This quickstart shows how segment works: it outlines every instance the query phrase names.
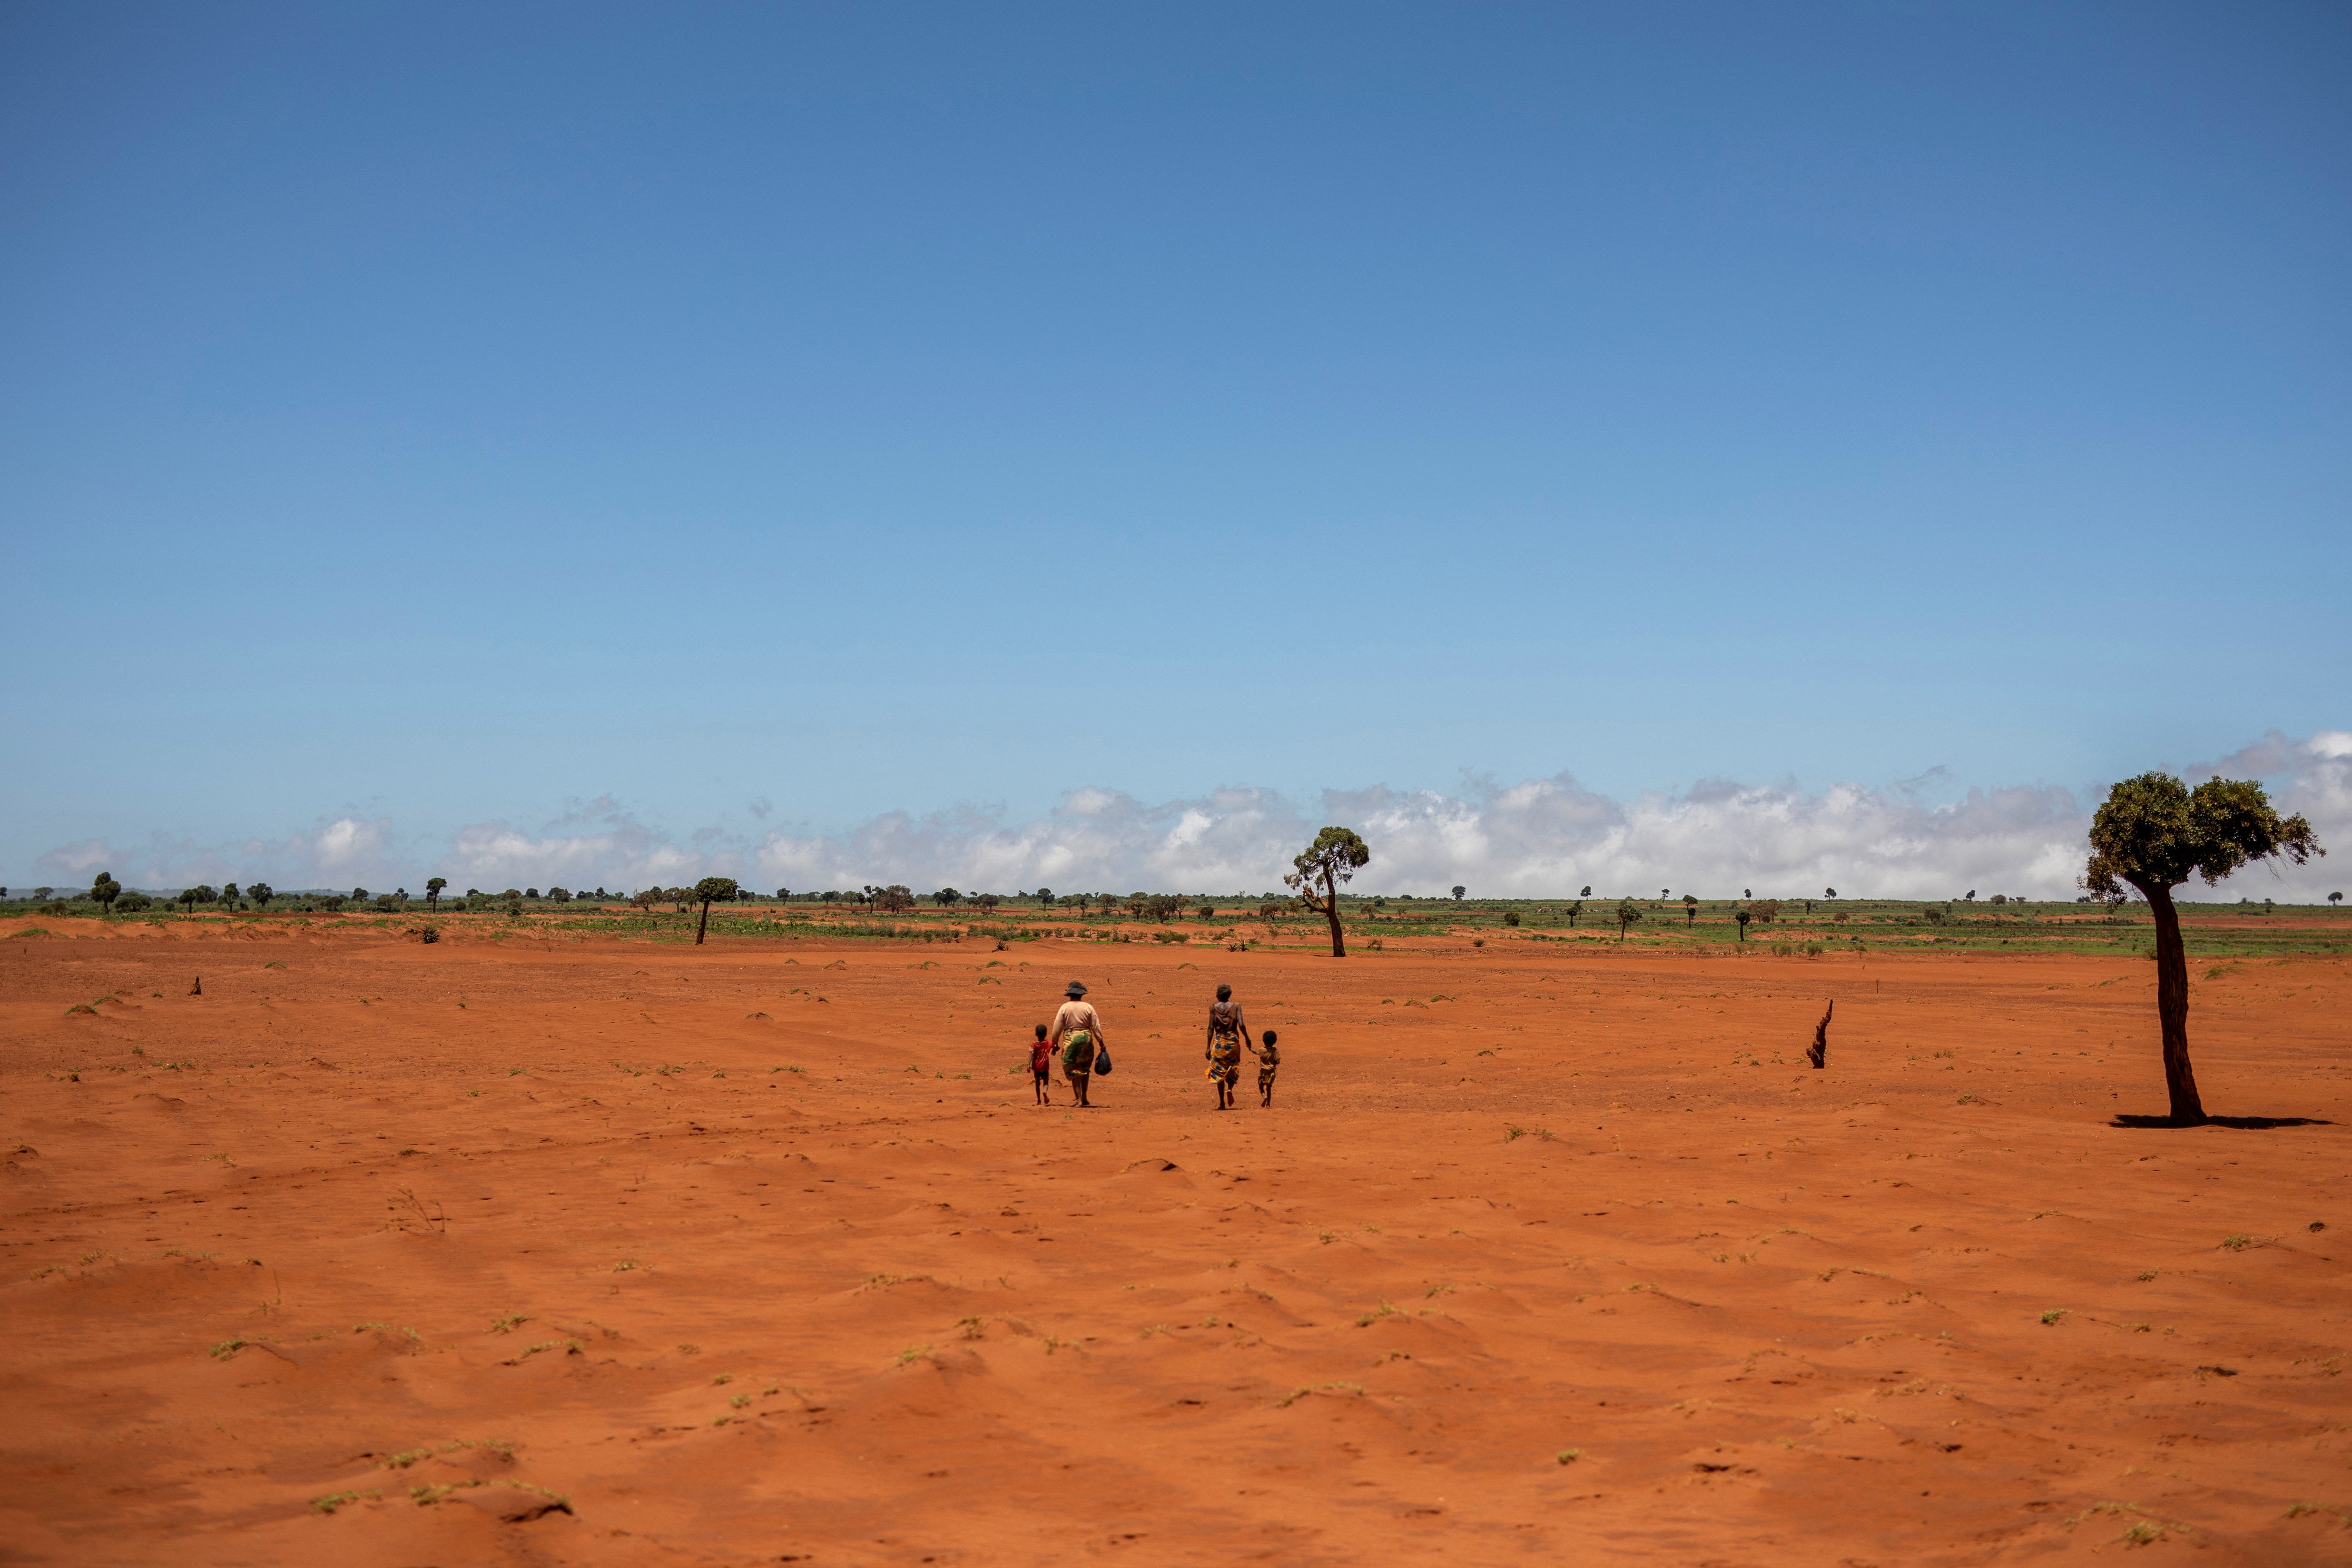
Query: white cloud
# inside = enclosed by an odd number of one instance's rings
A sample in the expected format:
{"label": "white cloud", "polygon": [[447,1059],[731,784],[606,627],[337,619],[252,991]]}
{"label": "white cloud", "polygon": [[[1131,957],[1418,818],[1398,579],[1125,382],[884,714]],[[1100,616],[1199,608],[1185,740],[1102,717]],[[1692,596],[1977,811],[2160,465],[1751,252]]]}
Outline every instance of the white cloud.
{"label": "white cloud", "polygon": [[268,882],[278,888],[367,886],[384,892],[414,879],[412,858],[397,841],[389,818],[362,820],[345,816],[278,841],[252,839],[231,844],[205,845],[157,834],[145,847],[119,848],[105,839],[93,839],[49,852],[37,858],[37,868],[60,886],[88,883],[99,871],[110,871],[125,886],[170,892],[199,883]]}
{"label": "white cloud", "polygon": [[[261,877],[281,886],[421,884],[436,872],[459,887],[672,885],[724,873],[760,890],[853,888],[867,883],[1011,893],[1046,884],[1063,892],[1174,891],[1228,896],[1276,888],[1290,857],[1327,821],[1357,828],[1375,856],[1355,884],[1362,890],[1440,895],[1456,883],[1495,897],[1679,893],[1814,896],[1832,885],[1844,896],[1944,897],[1969,891],[2071,898],[2084,853],[2089,809],[2069,790],[2040,785],[1977,790],[1934,804],[1921,791],[1942,784],[1940,770],[1883,788],[1843,783],[1818,791],[1705,779],[1685,791],[1621,801],[1582,789],[1568,775],[1505,785],[1476,781],[1454,793],[1373,789],[1328,792],[1311,809],[1248,787],[1156,804],[1101,787],[1076,788],[1047,816],[1012,825],[969,808],[923,817],[887,811],[844,833],[738,835],[709,826],[678,839],[642,823],[607,797],[578,804],[535,833],[494,821],[460,828],[437,854],[399,842],[389,821],[341,818],[278,841],[207,848],[181,843],[122,852],[100,839],[58,848],[37,863],[60,886],[109,868],[131,886]],[[2193,780],[2217,772],[2265,779],[2281,810],[2307,814],[2325,843],[2352,852],[2352,733],[2326,730],[2301,741],[2273,733],[2216,762],[2181,770]],[[2352,879],[2323,860],[2307,868],[2251,867],[2216,894],[2193,885],[2186,895],[2315,898]]]}

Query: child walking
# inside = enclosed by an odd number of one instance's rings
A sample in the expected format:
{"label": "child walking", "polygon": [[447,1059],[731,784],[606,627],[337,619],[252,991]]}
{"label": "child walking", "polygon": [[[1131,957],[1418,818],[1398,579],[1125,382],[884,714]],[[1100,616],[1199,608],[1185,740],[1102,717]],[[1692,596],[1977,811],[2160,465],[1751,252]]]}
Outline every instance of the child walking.
{"label": "child walking", "polygon": [[1050,1105],[1049,1084],[1053,1049],[1047,1038],[1048,1031],[1046,1024],[1040,1023],[1034,1026],[1034,1037],[1030,1049],[1030,1067],[1032,1073],[1034,1103],[1040,1105]]}
{"label": "child walking", "polygon": [[1259,1059],[1257,1080],[1263,1107],[1270,1107],[1272,1092],[1280,1062],[1276,1031],[1269,1030],[1264,1032],[1262,1048],[1255,1048],[1254,1052]]}

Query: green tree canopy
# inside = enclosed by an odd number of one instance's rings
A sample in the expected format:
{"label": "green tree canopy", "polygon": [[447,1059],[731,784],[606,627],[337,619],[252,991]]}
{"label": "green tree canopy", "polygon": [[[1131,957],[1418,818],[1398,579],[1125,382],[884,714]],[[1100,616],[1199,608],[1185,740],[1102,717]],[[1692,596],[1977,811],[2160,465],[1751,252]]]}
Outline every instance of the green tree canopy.
{"label": "green tree canopy", "polygon": [[1643,917],[1643,913],[1630,898],[1622,898],[1613,915],[1621,925],[1621,943],[1624,939],[1631,924],[1641,921]]}
{"label": "green tree canopy", "polygon": [[95,876],[89,896],[100,905],[102,911],[110,911],[122,891],[121,884],[108,872],[102,871]]}
{"label": "green tree canopy", "polygon": [[2119,903],[2126,885],[2138,892],[2150,906],[2157,935],[2158,1006],[2170,1117],[2176,1124],[2193,1124],[2206,1120],[2189,1059],[2186,1028],[2188,1002],[2185,949],[2170,890],[2196,874],[2210,886],[2251,862],[2284,856],[2298,865],[2325,852],[2305,817],[2279,818],[2258,781],[2213,779],[2191,789],[2177,778],[2154,770],[2115,785],[2095,816],[2089,837],[2090,853],[2080,883],[2088,892]]}
{"label": "green tree canopy", "polygon": [[697,945],[702,945],[706,936],[710,904],[714,902],[732,901],[738,896],[739,885],[734,878],[708,876],[699,880],[692,891],[691,897],[701,904],[700,921],[698,929]]}
{"label": "green tree canopy", "polygon": [[247,894],[257,905],[265,909],[276,895],[274,888],[265,882],[257,882],[247,886]]}
{"label": "green tree canopy", "polygon": [[1307,850],[1294,858],[1294,871],[1283,878],[1306,907],[1324,915],[1328,923],[1334,957],[1346,956],[1337,889],[1370,861],[1370,852],[1358,834],[1343,827],[1325,826]]}

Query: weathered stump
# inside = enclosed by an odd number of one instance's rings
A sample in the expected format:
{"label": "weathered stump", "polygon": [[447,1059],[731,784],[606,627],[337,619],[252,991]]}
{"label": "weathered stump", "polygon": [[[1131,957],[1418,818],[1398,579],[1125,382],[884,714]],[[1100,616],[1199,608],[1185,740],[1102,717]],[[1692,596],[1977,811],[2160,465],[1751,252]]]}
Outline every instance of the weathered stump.
{"label": "weathered stump", "polygon": [[1822,1018],[1816,1026],[1814,1041],[1806,1051],[1811,1067],[1818,1070],[1825,1067],[1827,1031],[1833,1011],[1833,998],[1827,1005]]}

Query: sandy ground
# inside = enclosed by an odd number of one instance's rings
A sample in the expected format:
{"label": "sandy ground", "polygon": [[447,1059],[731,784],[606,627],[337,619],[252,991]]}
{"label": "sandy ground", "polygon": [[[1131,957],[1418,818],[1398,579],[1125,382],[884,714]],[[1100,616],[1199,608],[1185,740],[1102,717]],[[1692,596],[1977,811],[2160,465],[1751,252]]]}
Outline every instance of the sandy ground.
{"label": "sandy ground", "polygon": [[[2115,1123],[2161,1108],[2148,963],[2117,957],[1826,956],[1816,961],[1468,948],[1327,956],[1096,945],[440,942],[284,930],[137,940],[50,920],[53,936],[0,935],[0,1563],[211,1564],[1356,1563],[1989,1563],[2128,1552],[2254,1565],[2352,1562],[2352,1382],[2347,1382],[2352,1001],[2341,958],[2198,966],[2192,1037],[2210,1108],[2287,1124],[2164,1130]],[[1073,975],[1093,985],[1118,1064],[1090,1112],[1031,1105],[1024,1042]],[[1274,1108],[1217,1113],[1201,1069],[1202,1019],[1220,977],[1286,1051]],[[1833,996],[1829,1069],[1808,1071],[1801,1051]]]}

